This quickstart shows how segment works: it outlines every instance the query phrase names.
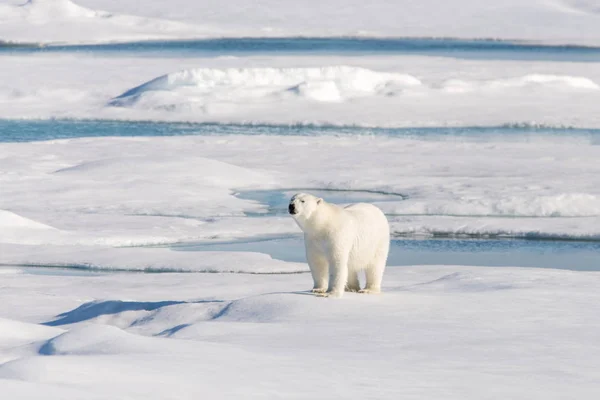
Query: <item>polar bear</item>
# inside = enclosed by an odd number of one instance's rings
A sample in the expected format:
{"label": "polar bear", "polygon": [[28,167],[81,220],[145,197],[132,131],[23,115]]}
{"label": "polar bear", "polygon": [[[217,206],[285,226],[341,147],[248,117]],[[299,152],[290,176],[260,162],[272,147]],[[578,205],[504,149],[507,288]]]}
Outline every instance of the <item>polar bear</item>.
{"label": "polar bear", "polygon": [[[327,202],[310,194],[298,193],[291,198],[287,209],[304,233],[306,255],[314,283],[312,291],[323,296],[342,297],[344,290],[363,293],[379,293],[388,255],[390,242],[390,231],[387,219],[380,209],[370,204],[360,203],[342,207]],[[361,269],[366,271],[366,287],[361,291],[359,284],[358,273]]]}

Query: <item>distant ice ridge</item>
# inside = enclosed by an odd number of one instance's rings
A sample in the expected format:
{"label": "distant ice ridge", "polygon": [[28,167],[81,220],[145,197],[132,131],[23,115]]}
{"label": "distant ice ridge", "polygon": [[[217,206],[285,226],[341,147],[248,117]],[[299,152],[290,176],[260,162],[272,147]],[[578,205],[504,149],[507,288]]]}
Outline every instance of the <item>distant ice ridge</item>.
{"label": "distant ice ridge", "polygon": [[599,45],[600,41],[598,2],[594,0],[505,0],[501,2],[462,0],[447,2],[436,0],[375,0],[367,3],[361,0],[334,1],[304,0],[301,7],[293,0],[255,0],[250,7],[247,1],[230,0],[225,8],[220,0],[195,1],[185,0],[158,1],[146,0],[143,8],[136,2],[108,0],[75,0],[75,4],[69,0],[32,0],[21,7],[15,5],[24,0],[5,0],[9,5],[0,5],[0,40],[20,42],[66,42],[70,43],[144,40],[160,38],[179,39],[206,37],[331,37],[366,36],[375,37],[490,38],[510,40],[526,40],[546,43]]}
{"label": "distant ice ridge", "polygon": [[13,10],[15,14],[19,13],[30,22],[35,23],[45,23],[53,20],[67,18],[86,18],[99,17],[108,18],[112,15],[108,12],[96,11],[82,7],[68,0],[28,0],[21,6]]}
{"label": "distant ice ridge", "polygon": [[339,102],[358,97],[396,93],[407,87],[421,86],[420,80],[409,74],[378,72],[363,68],[346,66],[328,66],[309,68],[228,68],[224,69],[204,68],[185,70],[161,76],[125,92],[112,101],[110,105],[173,109],[177,109],[185,105],[191,106],[198,105],[206,106],[209,102],[248,101],[260,101],[266,98],[276,99],[287,96],[299,97],[322,102]]}
{"label": "distant ice ridge", "polygon": [[562,0],[557,3],[557,5],[560,5],[571,11],[578,13],[585,14],[600,14],[600,5],[597,0]]}
{"label": "distant ice ridge", "polygon": [[396,214],[417,215],[485,216],[506,217],[542,217],[600,217],[600,196],[584,193],[563,193],[561,194],[541,196],[536,195],[509,196],[498,198],[459,198],[452,201],[446,199],[439,201],[432,199],[425,201],[408,201],[397,203],[392,212]]}
{"label": "distant ice ridge", "polygon": [[53,238],[60,240],[65,237],[64,232],[53,227],[31,219],[22,216],[12,212],[0,209],[0,243],[25,243],[30,244],[45,243],[49,238]]}
{"label": "distant ice ridge", "polygon": [[27,229],[46,230],[50,230],[54,229],[54,228],[26,218],[20,216],[12,212],[4,210],[0,210],[0,229],[4,230],[7,229],[16,229],[23,228]]}
{"label": "distant ice ridge", "polygon": [[[352,108],[353,100],[374,102],[364,106],[379,109],[385,107],[396,110],[406,108],[406,99],[417,97],[421,100],[435,97],[438,103],[445,99],[455,103],[458,99],[447,99],[446,96],[458,96],[464,93],[470,93],[475,96],[486,96],[490,94],[515,98],[537,97],[548,94],[564,95],[571,92],[593,93],[599,90],[600,86],[590,78],[580,76],[541,74],[529,74],[520,76],[487,80],[468,80],[450,79],[440,83],[424,82],[412,75],[398,72],[381,72],[359,67],[339,65],[335,66],[293,68],[204,68],[184,70],[161,76],[129,90],[110,101],[108,105],[171,113],[194,113],[214,117],[231,117],[235,115],[258,115],[272,108],[273,104],[284,102],[290,107],[312,102],[325,103],[346,103]],[[412,110],[416,107],[411,100]]]}
{"label": "distant ice ridge", "polygon": [[480,81],[468,81],[453,79],[445,81],[441,86],[442,89],[449,92],[468,92],[478,90],[511,89],[543,87],[560,89],[561,88],[581,89],[596,90],[600,89],[599,85],[591,79],[584,77],[563,75],[529,74],[521,77],[499,79]]}
{"label": "distant ice ridge", "polygon": [[[56,43],[91,43],[136,41],[154,39],[162,40],[206,37],[206,29],[180,22],[120,14],[83,7],[69,0],[29,0],[21,5],[12,5],[0,4],[0,42],[15,43],[37,43],[41,44]],[[219,30],[210,29],[213,34]]]}

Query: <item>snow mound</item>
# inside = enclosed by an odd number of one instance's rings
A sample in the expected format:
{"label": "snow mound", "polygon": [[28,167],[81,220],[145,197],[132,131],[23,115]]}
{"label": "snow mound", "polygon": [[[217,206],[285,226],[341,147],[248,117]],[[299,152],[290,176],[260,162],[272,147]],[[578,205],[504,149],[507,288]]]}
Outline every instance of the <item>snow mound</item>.
{"label": "snow mound", "polygon": [[587,14],[600,14],[600,5],[597,0],[562,0],[559,4],[573,12],[577,12]]}
{"label": "snow mound", "polygon": [[312,295],[311,298],[292,293],[276,293],[250,297],[236,300],[232,302],[226,307],[214,318],[222,321],[247,322],[271,322],[287,320],[293,320],[301,315],[307,316],[319,314],[319,311],[328,306]]}
{"label": "snow mound", "polygon": [[[127,330],[133,333],[149,336],[171,336],[177,332],[193,324],[212,320],[222,312],[230,303],[222,300],[176,301],[163,301],[147,302],[112,300],[104,300],[102,301],[94,301],[83,304],[75,309],[59,315],[56,319],[45,324],[51,326],[60,326],[79,323],[107,325]],[[56,346],[52,344],[52,351],[56,350]]]}
{"label": "snow mound", "polygon": [[4,210],[0,210],[0,231],[8,229],[23,229],[46,230],[54,230],[55,228],[32,220],[18,215],[12,212]]}
{"label": "snow mound", "polygon": [[507,282],[506,278],[503,279],[498,277],[490,276],[483,277],[479,274],[468,271],[466,272],[452,272],[432,280],[397,289],[395,291],[407,291],[424,292],[428,291],[443,292],[484,292],[514,289],[521,285]]}
{"label": "snow mound", "polygon": [[154,341],[150,338],[141,338],[135,335],[125,332],[115,326],[105,325],[92,324],[74,327],[70,330],[55,337],[43,343],[39,349],[40,355],[80,355],[103,354],[138,353],[152,352],[155,347]]}
{"label": "snow mound", "polygon": [[61,329],[57,328],[8,319],[0,318],[0,342],[2,346],[13,345],[21,345],[25,343],[42,340],[46,340],[63,332]]}
{"label": "snow mound", "polygon": [[109,103],[114,106],[134,106],[142,108],[177,109],[183,104],[194,104],[199,108],[206,107],[213,103],[247,102],[249,100],[259,101],[266,98],[276,99],[290,95],[320,102],[339,102],[359,97],[391,94],[390,90],[397,92],[406,87],[420,86],[421,82],[416,78],[408,74],[378,72],[363,68],[346,66],[328,66],[305,68],[231,68],[221,69],[205,68],[185,70],[161,76],[125,92]]}
{"label": "snow mound", "polygon": [[[202,37],[206,35],[207,30],[188,24],[166,20],[111,13],[87,8],[78,5],[69,0],[30,0],[21,5],[12,5],[0,4],[0,42],[15,43],[37,43],[41,44],[56,43],[98,43],[149,40],[153,39],[160,40],[194,38]],[[218,31],[211,28],[211,32]]]}
{"label": "snow mound", "polygon": [[592,80],[586,77],[562,75],[532,74],[511,78],[497,79],[481,81],[469,81],[454,79],[443,82],[441,86],[442,90],[449,92],[469,92],[479,90],[502,89],[534,88],[536,87],[554,89],[570,89],[599,90],[600,86]]}
{"label": "snow mound", "polygon": [[21,216],[12,212],[0,209],[0,243],[12,243],[37,244],[46,242],[52,238],[58,239],[63,237],[64,232],[48,225]]}
{"label": "snow mound", "polygon": [[110,13],[101,12],[97,12],[80,6],[69,0],[29,0],[19,8],[24,16],[26,16],[30,23],[38,23],[67,18],[92,18],[97,16],[106,17],[110,16]]}
{"label": "snow mound", "polygon": [[71,268],[79,270],[106,271],[122,271],[212,273],[257,274],[295,274],[308,272],[307,264],[303,263],[293,263],[280,261],[272,258],[267,254],[247,252],[237,252],[203,251],[201,259],[195,251],[176,251],[166,248],[124,247],[119,248],[102,246],[61,246],[27,245],[13,244],[1,250],[0,263],[16,265],[30,265],[49,268],[54,267]]}
{"label": "snow mound", "polygon": [[[262,182],[269,179],[267,174],[216,160],[197,156],[174,156],[170,155],[151,157],[143,155],[139,156],[117,157],[81,162],[77,164],[56,170],[53,174],[68,175],[73,179],[80,177],[85,180],[89,176],[95,176],[95,185],[99,182],[114,182],[114,176],[118,176],[123,171],[129,171],[133,174],[149,174],[153,177],[167,170],[174,170],[179,172],[179,176],[184,176],[198,180],[205,184],[228,187],[228,185],[236,186],[249,182]],[[153,184],[152,179],[148,183]]]}
{"label": "snow mound", "polygon": [[464,198],[442,201],[430,200],[426,202],[409,200],[405,202],[395,204],[392,213],[397,214],[428,215],[455,216],[492,216],[515,217],[589,217],[600,216],[600,196],[584,193],[563,193],[563,194],[540,196],[512,196],[495,199],[491,198],[485,199],[472,199]]}
{"label": "snow mound", "polygon": [[[534,73],[512,77],[491,79],[451,79],[438,82],[421,81],[412,75],[399,72],[383,72],[360,67],[339,65],[333,66],[284,68],[278,67],[242,68],[203,68],[183,70],[158,77],[126,91],[109,102],[109,106],[127,108],[132,115],[159,118],[211,121],[232,121],[262,123],[281,118],[289,122],[324,121],[337,124],[335,116],[339,113],[352,116],[362,124],[368,119],[380,114],[379,110],[386,110],[385,114],[398,116],[401,110],[414,110],[416,97],[420,99],[419,104],[436,104],[436,115],[447,114],[457,115],[448,111],[457,103],[451,95],[467,93],[473,97],[464,97],[459,101],[478,103],[492,93],[500,111],[504,108],[503,101],[536,101],[542,96],[569,95],[576,94],[595,96],[600,89],[600,85],[590,78],[585,76]],[[309,117],[315,109],[321,111],[319,118]],[[526,116],[536,112],[524,107],[519,112],[526,110]],[[413,119],[413,114],[403,116],[405,121]],[[273,113],[273,107],[278,107],[282,112]],[[106,112],[121,112],[107,107]],[[297,112],[304,118],[299,121]],[[497,97],[506,96],[502,101]],[[322,106],[314,107],[315,103]]]}

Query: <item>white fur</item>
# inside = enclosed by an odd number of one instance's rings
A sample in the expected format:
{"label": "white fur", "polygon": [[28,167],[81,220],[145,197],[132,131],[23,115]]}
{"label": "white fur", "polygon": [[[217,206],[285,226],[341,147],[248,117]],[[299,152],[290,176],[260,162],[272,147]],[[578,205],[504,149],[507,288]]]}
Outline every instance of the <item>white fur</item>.
{"label": "white fur", "polygon": [[[314,283],[313,292],[339,297],[343,294],[344,290],[365,293],[379,293],[389,250],[390,240],[389,224],[383,212],[375,206],[364,203],[353,204],[343,208],[325,201],[309,194],[300,193],[291,198],[290,205],[290,212],[304,233],[306,254]],[[366,287],[361,291],[359,284],[358,273],[361,269],[366,271]]]}

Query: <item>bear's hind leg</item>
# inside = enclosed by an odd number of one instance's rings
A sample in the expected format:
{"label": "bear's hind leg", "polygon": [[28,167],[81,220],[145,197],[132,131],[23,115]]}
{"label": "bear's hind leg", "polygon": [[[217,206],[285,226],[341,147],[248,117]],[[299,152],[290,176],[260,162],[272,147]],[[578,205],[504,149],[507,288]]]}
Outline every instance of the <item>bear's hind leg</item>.
{"label": "bear's hind leg", "polygon": [[358,271],[349,271],[348,277],[348,281],[346,285],[345,291],[348,292],[359,292],[360,290],[360,286],[358,274]]}
{"label": "bear's hind leg", "polygon": [[378,257],[367,267],[366,272],[366,284],[365,288],[359,291],[359,293],[369,293],[376,294],[381,292],[381,286],[384,270],[386,265],[387,255],[386,253],[386,257]]}

